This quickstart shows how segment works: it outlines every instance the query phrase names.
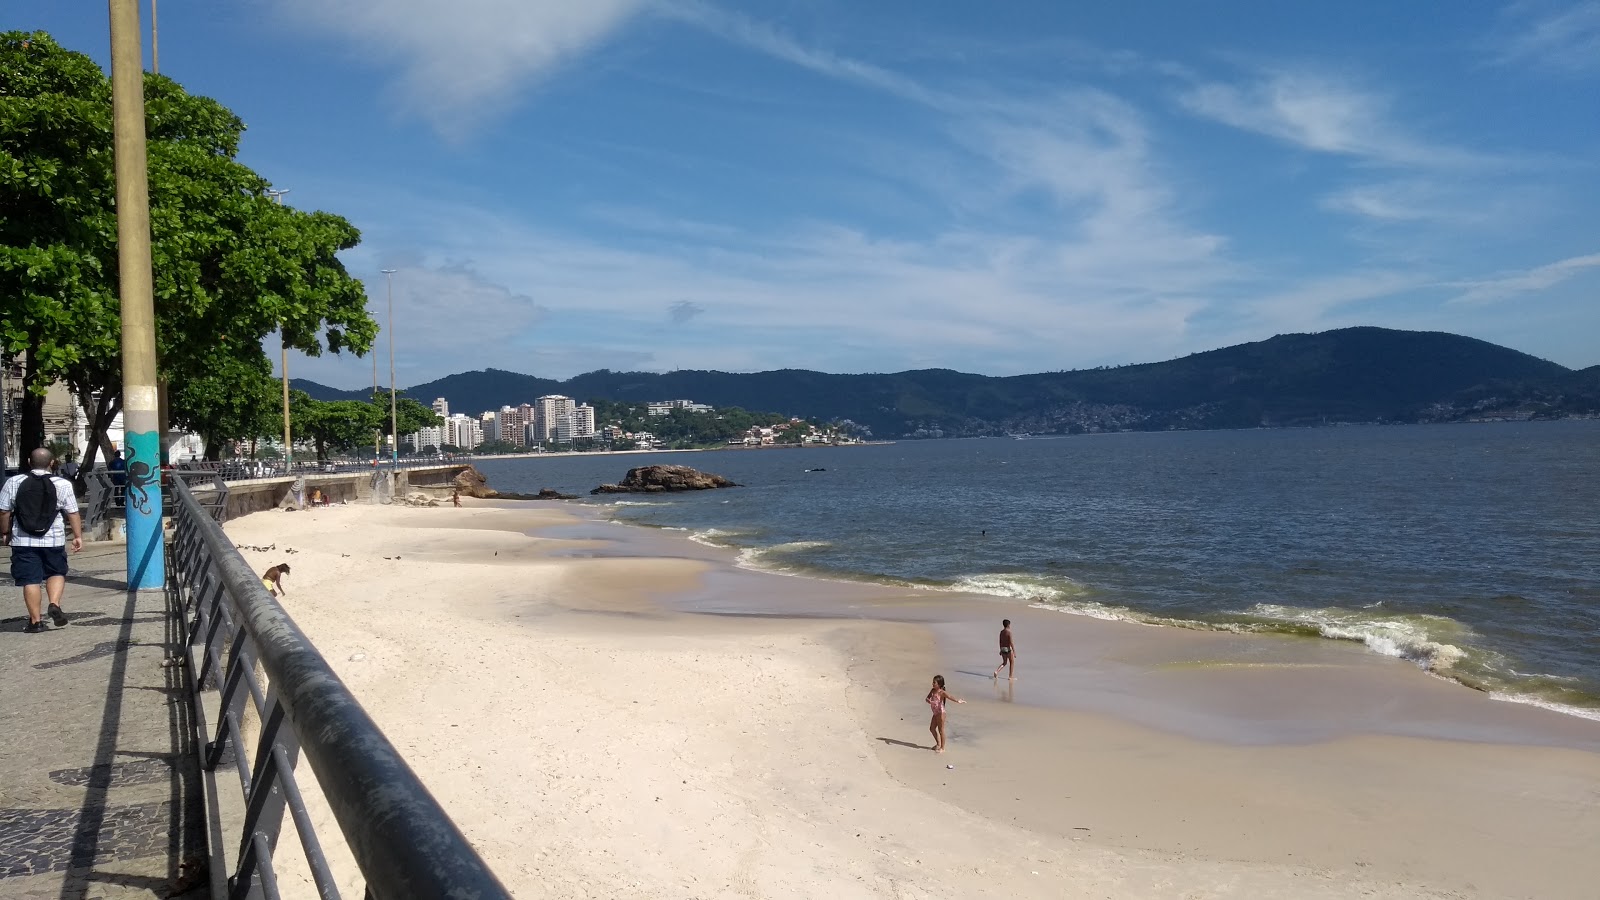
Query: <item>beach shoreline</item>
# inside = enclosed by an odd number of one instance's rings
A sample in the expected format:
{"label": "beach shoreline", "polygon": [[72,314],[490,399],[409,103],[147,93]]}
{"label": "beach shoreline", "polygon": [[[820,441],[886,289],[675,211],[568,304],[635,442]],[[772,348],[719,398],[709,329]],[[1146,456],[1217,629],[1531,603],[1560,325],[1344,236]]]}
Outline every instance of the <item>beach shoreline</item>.
{"label": "beach shoreline", "polygon": [[[1286,642],[1194,633],[1089,620],[969,598],[793,578],[735,568],[729,552],[690,543],[683,534],[622,526],[547,505],[471,502],[466,510],[350,506],[296,513],[258,513],[227,525],[237,543],[299,549],[287,607],[511,887],[570,883],[595,897],[606,884],[625,895],[737,896],[745,876],[758,896],[986,895],[1057,896],[1070,890],[1098,890],[1109,896],[1580,896],[1600,873],[1586,848],[1599,838],[1600,756],[1585,748],[1595,723],[1495,702],[1335,642],[1309,662]],[[974,701],[951,712],[950,753],[930,754],[922,694],[933,671],[945,671],[954,694]],[[989,681],[1000,614],[1019,621],[1019,682]],[[463,743],[460,730],[511,708],[538,722]],[[673,832],[649,866],[625,836],[652,839],[636,818]],[[527,854],[569,831],[586,843],[535,866]],[[508,804],[503,787],[532,784],[554,811]],[[670,758],[637,745],[637,734],[669,733]],[[597,801],[577,818],[561,803],[565,787]],[[1338,728],[1307,728],[1316,706],[1326,707]],[[1050,684],[1071,685],[1070,703],[1047,702]],[[1416,722],[1411,733],[1385,733],[1372,722]],[[1488,715],[1466,698],[1514,711]],[[246,552],[260,569],[282,559]],[[558,683],[572,698],[529,685]],[[1381,716],[1359,706],[1382,696]]]}

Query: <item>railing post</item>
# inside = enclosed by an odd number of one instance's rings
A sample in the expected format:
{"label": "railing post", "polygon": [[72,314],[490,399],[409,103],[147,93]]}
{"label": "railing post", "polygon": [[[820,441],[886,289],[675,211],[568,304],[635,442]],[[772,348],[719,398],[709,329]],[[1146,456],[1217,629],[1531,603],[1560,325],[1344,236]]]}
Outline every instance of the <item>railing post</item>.
{"label": "railing post", "polygon": [[[509,895],[322,657],[265,588],[183,479],[175,479],[173,495],[177,524],[170,566],[180,579],[177,609],[183,614],[196,744],[202,747],[202,781],[206,793],[213,896],[251,900],[278,897],[274,861],[286,811],[290,813],[320,898],[335,900],[340,896],[296,779],[297,758],[302,751],[365,879],[368,898],[469,897],[479,900],[508,900]],[[245,804],[242,829],[230,818],[224,830],[216,771],[231,746]],[[206,685],[221,676],[217,721],[211,722]],[[248,733],[245,718],[260,715],[259,739]],[[226,851],[237,846],[238,859],[229,864]]]}

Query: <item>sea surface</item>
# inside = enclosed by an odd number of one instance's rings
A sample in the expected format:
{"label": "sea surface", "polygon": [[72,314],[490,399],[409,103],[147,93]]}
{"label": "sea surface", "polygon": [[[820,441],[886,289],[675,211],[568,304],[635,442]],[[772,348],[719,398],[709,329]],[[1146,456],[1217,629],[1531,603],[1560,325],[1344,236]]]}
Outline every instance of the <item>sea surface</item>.
{"label": "sea surface", "polygon": [[[1177,627],[1272,633],[1364,643],[1372,652],[1408,659],[1435,675],[1508,699],[1600,719],[1600,420],[1537,423],[1112,434],[1063,437],[913,441],[858,447],[581,456],[481,461],[479,467],[498,490],[532,493],[546,486],[579,495],[619,522],[688,531],[696,540],[737,549],[742,565],[788,573],[989,594],[1062,612]],[[730,477],[744,488],[668,495],[587,495],[590,487],[620,480],[629,467],[676,462]]]}

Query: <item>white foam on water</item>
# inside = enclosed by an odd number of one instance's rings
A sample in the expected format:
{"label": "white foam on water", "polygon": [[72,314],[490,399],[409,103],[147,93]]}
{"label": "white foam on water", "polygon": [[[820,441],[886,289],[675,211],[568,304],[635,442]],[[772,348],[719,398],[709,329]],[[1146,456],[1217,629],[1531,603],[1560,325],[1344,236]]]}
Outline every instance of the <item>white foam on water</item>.
{"label": "white foam on water", "polygon": [[1074,615],[1079,615],[1107,621],[1117,621],[1141,625],[1156,625],[1157,623],[1147,621],[1129,610],[1088,601],[1076,601],[1068,603],[1032,603],[1029,607]]}
{"label": "white foam on water", "polygon": [[830,547],[832,542],[814,540],[789,542],[761,548],[746,548],[740,551],[736,558],[736,565],[746,568],[768,572],[784,574],[791,574],[797,572],[794,567],[785,566],[773,559],[787,554],[810,549]]}
{"label": "white foam on water", "polygon": [[1487,695],[1492,699],[1507,702],[1529,705],[1559,713],[1600,722],[1600,709],[1577,707],[1546,700],[1532,695],[1493,691]]}
{"label": "white foam on water", "polygon": [[[1375,653],[1414,662],[1426,670],[1447,673],[1467,656],[1467,651],[1458,645],[1447,641],[1444,635],[1470,637],[1470,631],[1460,623],[1444,617],[1423,615],[1389,617],[1338,609],[1304,609],[1259,603],[1244,614],[1253,618],[1311,627],[1325,638],[1360,642]],[[1251,631],[1248,623],[1228,630]]]}
{"label": "white foam on water", "polygon": [[708,546],[726,549],[736,546],[732,541],[727,539],[737,536],[741,531],[713,528],[692,532],[689,536],[689,540]]}

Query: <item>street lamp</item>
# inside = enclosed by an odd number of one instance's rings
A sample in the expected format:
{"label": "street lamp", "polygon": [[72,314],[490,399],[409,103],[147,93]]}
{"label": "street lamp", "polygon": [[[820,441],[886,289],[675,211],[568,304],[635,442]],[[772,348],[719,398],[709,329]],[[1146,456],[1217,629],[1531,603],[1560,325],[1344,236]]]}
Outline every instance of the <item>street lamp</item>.
{"label": "street lamp", "polygon": [[[293,464],[290,417],[290,393],[287,369],[287,344],[282,322],[280,322],[280,335],[282,386],[282,406],[284,446],[286,473],[292,470]],[[289,193],[289,189],[266,189],[265,193],[275,199],[278,205],[283,205],[282,196]]]}
{"label": "street lamp", "polygon": [[[378,370],[376,354],[376,337],[371,352],[372,359],[373,385],[371,398],[375,405],[378,397]],[[375,424],[374,433],[374,458],[373,463],[376,467],[380,454],[381,436],[381,424]]]}
{"label": "street lamp", "polygon": [[391,421],[391,454],[392,468],[398,470],[398,446],[397,407],[395,377],[393,316],[392,276],[398,270],[392,269],[383,269],[382,272],[386,275],[388,306],[388,327],[390,339]]}

